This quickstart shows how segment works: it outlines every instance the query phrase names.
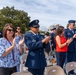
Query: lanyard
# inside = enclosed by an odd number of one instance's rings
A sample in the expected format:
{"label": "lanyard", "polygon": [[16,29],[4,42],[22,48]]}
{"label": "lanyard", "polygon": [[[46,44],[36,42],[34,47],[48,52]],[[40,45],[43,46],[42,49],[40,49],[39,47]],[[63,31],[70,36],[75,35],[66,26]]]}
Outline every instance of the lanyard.
{"label": "lanyard", "polygon": [[[15,61],[14,52],[13,48],[12,50],[12,56],[14,61]],[[10,45],[12,45],[11,42],[8,41]]]}

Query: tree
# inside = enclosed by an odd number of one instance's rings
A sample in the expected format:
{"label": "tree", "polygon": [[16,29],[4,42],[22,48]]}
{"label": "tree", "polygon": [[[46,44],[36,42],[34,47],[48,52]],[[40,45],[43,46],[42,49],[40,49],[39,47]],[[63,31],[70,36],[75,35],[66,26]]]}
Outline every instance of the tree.
{"label": "tree", "polygon": [[17,26],[20,26],[23,32],[24,33],[27,29],[28,31],[28,27],[27,26],[30,21],[30,17],[29,17],[27,12],[20,10],[18,10],[14,9],[14,5],[13,7],[7,7],[9,6],[5,7],[2,7],[4,8],[0,10],[0,30],[2,30],[3,26],[7,23],[12,23],[16,29]]}

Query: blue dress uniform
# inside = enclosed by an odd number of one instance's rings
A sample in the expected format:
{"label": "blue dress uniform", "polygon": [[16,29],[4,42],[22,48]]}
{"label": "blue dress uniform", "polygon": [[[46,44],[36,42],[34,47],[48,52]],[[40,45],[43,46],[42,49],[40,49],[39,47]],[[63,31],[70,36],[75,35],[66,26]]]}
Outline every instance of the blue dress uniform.
{"label": "blue dress uniform", "polygon": [[[27,69],[34,75],[44,75],[44,70],[46,66],[46,61],[44,52],[44,48],[47,48],[48,44],[46,44],[46,45],[42,43],[42,39],[45,37],[43,36],[39,33],[36,34],[38,35],[35,34],[31,31],[30,31],[24,35],[24,39],[26,44],[28,47],[29,51],[26,62],[25,66],[29,68]],[[34,27],[35,26],[39,26],[36,22],[35,24],[36,20],[33,21],[33,22]],[[31,25],[32,25],[32,24],[31,23]]]}
{"label": "blue dress uniform", "polygon": [[[67,62],[76,61],[76,41],[75,37],[71,43],[70,43],[68,47],[67,58]],[[64,34],[67,39],[72,38],[73,38],[73,35],[76,34],[76,29],[71,30],[69,28],[65,29],[65,30]],[[75,23],[75,21],[71,20],[70,19],[69,23]]]}

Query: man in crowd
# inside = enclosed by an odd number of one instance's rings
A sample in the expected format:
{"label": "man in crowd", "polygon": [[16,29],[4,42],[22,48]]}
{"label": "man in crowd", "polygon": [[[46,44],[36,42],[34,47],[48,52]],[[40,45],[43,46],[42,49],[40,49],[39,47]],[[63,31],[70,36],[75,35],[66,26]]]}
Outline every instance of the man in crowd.
{"label": "man in crowd", "polygon": [[51,47],[53,56],[55,59],[55,52],[56,46],[55,39],[56,33],[56,29],[55,26],[52,30],[51,37]]}
{"label": "man in crowd", "polygon": [[25,42],[28,47],[29,51],[26,62],[25,66],[28,67],[28,71],[29,71],[34,75],[44,75],[44,71],[46,66],[46,61],[44,52],[44,48],[47,48],[48,44],[50,48],[49,42],[50,38],[50,36],[48,36],[45,38],[39,33],[39,29],[40,25],[39,24],[39,20],[33,20],[33,21],[29,23],[28,27],[30,28],[30,31],[25,34],[24,38]]}
{"label": "man in crowd", "polygon": [[[69,28],[65,29],[65,33],[64,34],[67,39],[72,38],[73,40],[68,46],[67,58],[67,62],[69,62],[76,61],[76,34],[75,23],[76,21],[74,20],[69,20],[68,23],[68,27]],[[72,72],[71,71],[71,73],[72,73]]]}

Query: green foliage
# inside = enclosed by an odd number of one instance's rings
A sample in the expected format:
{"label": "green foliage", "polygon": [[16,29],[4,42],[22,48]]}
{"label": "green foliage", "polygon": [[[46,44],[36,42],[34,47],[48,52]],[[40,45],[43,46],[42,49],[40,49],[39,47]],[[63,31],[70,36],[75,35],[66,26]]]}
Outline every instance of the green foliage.
{"label": "green foliage", "polygon": [[20,26],[22,30],[23,33],[27,31],[28,29],[28,27],[27,26],[30,21],[30,16],[29,18],[28,13],[21,10],[18,10],[14,9],[14,5],[13,7],[7,7],[9,6],[6,7],[2,7],[4,8],[0,10],[0,30],[2,30],[5,24],[8,23],[12,23],[16,29],[17,26]]}

